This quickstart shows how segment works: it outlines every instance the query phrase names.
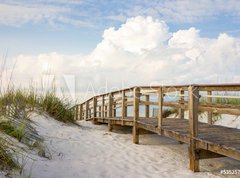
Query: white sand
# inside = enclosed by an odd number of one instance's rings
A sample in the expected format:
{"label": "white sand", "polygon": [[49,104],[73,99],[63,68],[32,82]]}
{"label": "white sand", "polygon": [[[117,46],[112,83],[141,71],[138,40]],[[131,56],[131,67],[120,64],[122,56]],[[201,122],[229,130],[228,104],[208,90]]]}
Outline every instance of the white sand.
{"label": "white sand", "polygon": [[104,177],[117,178],[121,177],[132,178],[143,178],[148,177],[152,178],[169,177],[220,177],[220,169],[234,168],[239,167],[240,163],[236,161],[226,158],[217,159],[201,160],[201,173],[193,173],[188,168],[188,160],[187,145],[156,135],[140,135],[140,145],[132,144],[131,129],[119,130],[112,132],[106,132],[107,125],[92,125],[92,123],[83,121],[79,122],[82,127],[67,125],[48,117],[35,115],[32,119],[37,123],[36,127],[40,135],[44,136],[45,142],[52,154],[52,160],[44,159],[32,154],[31,157],[36,160],[33,164],[30,160],[25,167],[25,175],[29,175],[31,171],[31,178],[76,178],[80,177],[87,178]]}

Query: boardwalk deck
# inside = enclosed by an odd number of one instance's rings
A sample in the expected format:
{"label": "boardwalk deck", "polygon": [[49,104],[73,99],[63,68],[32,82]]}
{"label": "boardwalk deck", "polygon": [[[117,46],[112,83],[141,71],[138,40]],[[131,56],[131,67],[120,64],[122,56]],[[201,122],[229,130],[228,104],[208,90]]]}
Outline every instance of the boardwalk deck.
{"label": "boardwalk deck", "polygon": [[[91,120],[95,123],[103,123],[108,124],[110,132],[112,129],[112,125],[132,126],[133,130],[133,143],[139,143],[139,134],[141,129],[149,131],[164,136],[168,137],[189,145],[189,151],[190,169],[195,172],[199,171],[199,159],[205,159],[226,156],[240,161],[240,129],[225,127],[212,124],[212,113],[225,114],[240,115],[240,105],[238,104],[233,105],[229,104],[221,103],[214,104],[210,98],[218,97],[229,98],[235,98],[240,99],[240,96],[232,96],[218,95],[213,92],[226,91],[224,92],[240,91],[240,84],[233,84],[229,85],[204,85],[198,86],[194,85],[186,86],[144,87],[136,87],[96,96],[81,104],[75,106],[76,119],[80,119]],[[179,109],[179,118],[164,118],[163,111],[163,107],[171,107]],[[208,123],[199,122],[198,117],[198,111],[207,112],[208,116]],[[158,111],[157,118],[149,117],[150,104],[158,107]],[[145,117],[139,117],[140,105],[145,106]],[[165,101],[164,98],[168,95],[177,97],[174,102]],[[133,117],[128,117],[128,107],[132,106]],[[188,111],[189,118],[184,119],[184,110]],[[199,101],[201,97],[206,97],[208,102]],[[117,109],[120,116],[116,117]],[[155,100],[150,99],[155,95]]]}
{"label": "boardwalk deck", "polygon": [[[195,138],[199,147],[199,148],[207,150],[214,152],[218,149],[217,153],[226,156],[236,159],[240,160],[240,130],[238,129],[214,125],[210,125],[206,123],[199,122],[199,134],[197,138]],[[160,128],[157,127],[157,118],[139,118],[138,124],[139,128],[147,130],[179,141],[189,144],[189,138],[188,119],[164,118],[163,121],[163,126]],[[121,118],[108,118],[104,119],[100,118],[95,118],[96,121],[100,123],[109,123],[111,120],[111,124],[118,125],[122,125],[122,121]],[[123,125],[128,126],[133,126],[133,118],[129,117],[129,118],[124,119],[124,123]]]}

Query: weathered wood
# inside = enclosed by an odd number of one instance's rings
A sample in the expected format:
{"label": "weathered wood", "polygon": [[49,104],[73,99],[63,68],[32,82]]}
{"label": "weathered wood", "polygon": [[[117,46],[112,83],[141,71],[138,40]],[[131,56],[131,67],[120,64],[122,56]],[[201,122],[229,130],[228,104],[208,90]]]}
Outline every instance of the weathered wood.
{"label": "weathered wood", "polygon": [[101,113],[102,111],[101,115],[103,119],[105,116],[105,103],[104,94],[102,97],[102,105],[101,110],[102,108]]}
{"label": "weathered wood", "polygon": [[154,105],[158,106],[158,102],[148,101],[140,101],[140,105]]}
{"label": "weathered wood", "polygon": [[113,128],[112,125],[110,118],[108,121],[108,131],[111,132]]}
{"label": "weathered wood", "polygon": [[[74,109],[75,115],[74,115],[74,120],[78,120],[78,107],[79,107],[79,105],[76,105]],[[8,112],[7,112],[7,115],[9,115]],[[7,110],[7,111],[9,111]]]}
{"label": "weathered wood", "polygon": [[108,98],[109,98],[108,105],[108,117],[112,117],[113,115],[113,97],[112,93],[109,93]]}
{"label": "weathered wood", "polygon": [[[145,117],[148,118],[149,118],[149,105],[145,105]],[[145,101],[148,102],[149,102],[149,95],[146,95],[145,97]]]}
{"label": "weathered wood", "polygon": [[117,113],[116,108],[116,104],[117,103],[113,102],[113,109],[112,107],[113,111],[113,117],[116,117],[116,111]]}
{"label": "weathered wood", "polygon": [[158,128],[161,128],[162,126],[162,125],[163,121],[162,123],[163,117],[163,95],[162,88],[159,88],[158,93]]}
{"label": "weathered wood", "polygon": [[122,100],[122,105],[121,106],[122,110],[121,112],[122,122],[122,126],[124,123],[124,121],[123,121],[126,115],[126,111],[125,98],[125,91],[122,91],[122,98],[121,96]]}
{"label": "weathered wood", "polygon": [[95,96],[93,99],[93,116],[94,118],[97,117],[97,112],[96,114],[97,110],[97,98]]}
{"label": "weathered wood", "polygon": [[204,159],[215,158],[224,157],[226,156],[217,153],[206,150],[200,149],[199,149],[195,152],[197,152],[198,159]]}
{"label": "weathered wood", "polygon": [[[184,106],[184,98],[185,94],[184,96],[184,90],[180,90],[180,97],[179,104]],[[184,109],[181,108],[183,107],[179,108],[179,114],[178,112],[179,116],[179,119],[184,119]]]}
{"label": "weathered wood", "polygon": [[[208,111],[208,124],[210,124],[211,126],[212,122],[212,112],[210,111]],[[210,97],[208,97],[207,100],[208,103],[212,103],[212,98]],[[212,95],[212,91],[207,91],[208,95]]]}
{"label": "weathered wood", "polygon": [[80,104],[79,113],[80,114],[79,119],[82,120],[83,120],[83,106],[84,105]]}
{"label": "weathered wood", "polygon": [[139,142],[139,129],[137,123],[139,116],[139,109],[140,93],[140,88],[136,87],[135,89],[134,87],[134,91],[133,96],[134,94],[133,103],[134,110],[133,117],[133,143],[138,144]]}
{"label": "weathered wood", "polygon": [[[98,112],[97,110],[98,116],[99,117],[101,117],[101,106],[98,106]],[[98,99],[98,101],[99,101],[99,100]]]}
{"label": "weathered wood", "polygon": [[[240,85],[228,85],[224,86],[218,85],[210,85],[202,86],[196,85],[188,86],[184,86],[169,86],[161,87],[157,86],[152,88],[150,87],[145,87],[147,94],[140,94],[141,88],[137,87],[110,93],[112,95],[114,95],[115,99],[108,94],[100,95],[95,99],[99,102],[102,98],[102,104],[98,108],[99,111],[96,111],[96,106],[94,98],[88,100],[77,107],[75,105],[77,116],[74,118],[84,118],[96,122],[108,124],[108,127],[111,132],[113,125],[117,125],[132,126],[133,136],[133,143],[139,143],[139,130],[143,129],[172,138],[180,142],[189,144],[189,155],[190,169],[194,171],[199,171],[199,159],[205,159],[226,156],[239,160],[240,160],[240,130],[198,122],[198,111],[205,111],[213,113],[222,113],[240,115],[240,105],[216,103],[211,103],[211,91],[240,91]],[[163,106],[167,106],[177,108],[179,109],[179,118],[162,118],[162,110]],[[148,109],[149,105],[160,105],[158,114],[158,118],[149,118],[149,113]],[[176,95],[180,97],[179,101],[169,102],[163,101],[164,92],[174,92],[169,94],[169,96]],[[208,91],[208,95],[201,95],[204,97],[208,97],[207,102],[203,102],[199,103],[199,91]],[[149,95],[158,93],[159,96],[159,89],[161,89],[161,97],[157,97],[160,102],[155,102],[149,100]],[[139,116],[139,105],[145,105],[145,117],[143,118]],[[133,106],[133,117],[127,117],[127,106]],[[123,109],[120,117],[115,117],[114,112],[119,106]],[[189,120],[184,119],[184,110],[189,110]],[[185,95],[184,92],[188,90],[188,97],[184,100]],[[145,100],[140,102],[140,96],[144,96]],[[98,117],[96,117],[96,113],[100,113]],[[104,101],[104,96],[108,97]],[[134,98],[128,100],[126,98]],[[84,105],[84,109],[80,107]],[[230,96],[231,99],[234,96]],[[210,123],[209,115],[208,118]]]}
{"label": "weathered wood", "polygon": [[189,86],[189,92],[188,90],[189,96],[189,135],[190,139],[189,144],[190,142],[189,149],[190,168],[190,169],[195,172],[198,172],[199,170],[199,160],[197,154],[196,147],[196,143],[194,138],[197,137],[198,133],[198,114],[199,96],[199,91],[198,87],[194,86]]}
{"label": "weathered wood", "polygon": [[86,109],[85,114],[86,112],[85,116],[85,120],[87,120],[89,117],[89,101],[88,101],[85,103],[86,107],[85,105]]}

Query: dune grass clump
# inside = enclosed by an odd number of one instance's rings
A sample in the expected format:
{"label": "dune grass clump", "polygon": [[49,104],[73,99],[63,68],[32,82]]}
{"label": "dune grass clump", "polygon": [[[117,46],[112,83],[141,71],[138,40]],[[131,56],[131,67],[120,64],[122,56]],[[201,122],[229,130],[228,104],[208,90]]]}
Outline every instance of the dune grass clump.
{"label": "dune grass clump", "polygon": [[67,99],[61,98],[63,99],[58,98],[54,92],[49,92],[44,95],[40,96],[37,100],[38,106],[38,108],[46,112],[51,116],[56,119],[63,122],[74,122],[74,114],[70,104]]}
{"label": "dune grass clump", "polygon": [[23,122],[19,127],[14,126],[11,122],[12,121],[7,120],[3,121],[0,120],[0,131],[2,131],[10,136],[16,138],[20,143],[25,133],[25,130],[26,126]]}
{"label": "dune grass clump", "polygon": [[44,94],[37,93],[34,89],[25,90],[21,89],[11,89],[6,92],[0,96],[0,101],[1,115],[10,115],[15,118],[19,119],[23,117],[28,119],[30,114],[33,110],[38,111],[43,111],[47,113],[54,118],[60,121],[65,122],[74,122],[74,115],[70,102],[65,97],[59,98],[54,90],[47,92]]}
{"label": "dune grass clump", "polygon": [[0,93],[0,170],[10,169],[14,168],[18,168],[22,165],[18,161],[13,154],[12,148],[18,145],[12,145],[5,139],[7,135],[12,137],[16,139],[20,142],[26,145],[31,149],[33,148],[38,150],[40,156],[45,157],[51,159],[43,143],[43,138],[39,136],[36,130],[32,127],[30,117],[33,112],[46,113],[58,120],[64,122],[74,122],[74,114],[69,101],[65,98],[59,98],[54,90],[47,92],[43,94],[38,92],[32,88],[27,90],[25,89],[18,89],[12,88]]}
{"label": "dune grass clump", "polygon": [[18,167],[18,163],[13,159],[12,153],[11,153],[8,145],[6,140],[0,137],[0,170],[4,170],[9,169],[16,168]]}

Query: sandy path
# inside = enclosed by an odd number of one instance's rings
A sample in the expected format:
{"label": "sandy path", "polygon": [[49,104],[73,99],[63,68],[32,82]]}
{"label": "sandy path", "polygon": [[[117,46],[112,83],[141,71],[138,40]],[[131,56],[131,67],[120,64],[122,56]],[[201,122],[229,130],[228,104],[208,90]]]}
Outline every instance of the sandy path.
{"label": "sandy path", "polygon": [[[130,130],[119,131],[115,132],[106,132],[106,125],[92,125],[91,122],[80,121],[81,127],[75,126],[70,126],[59,122],[48,117],[40,116],[34,116],[33,119],[36,123],[39,134],[45,136],[45,142],[52,154],[53,160],[48,160],[32,155],[36,161],[32,164],[30,160],[26,166],[25,174],[28,175],[31,169],[31,178],[70,178],[81,177],[85,178],[90,177],[107,177],[118,178],[122,177],[131,178],[142,178],[149,177],[154,178],[165,177],[220,177],[219,171],[231,163],[230,166],[239,166],[239,162],[235,162],[229,159],[214,159],[201,161],[202,172],[193,174],[188,168],[187,145],[182,143],[182,145],[175,141],[155,135],[144,135],[140,137],[141,143],[138,145],[132,144]],[[211,173],[206,169],[210,169]]]}

